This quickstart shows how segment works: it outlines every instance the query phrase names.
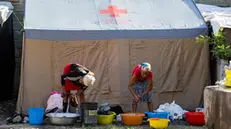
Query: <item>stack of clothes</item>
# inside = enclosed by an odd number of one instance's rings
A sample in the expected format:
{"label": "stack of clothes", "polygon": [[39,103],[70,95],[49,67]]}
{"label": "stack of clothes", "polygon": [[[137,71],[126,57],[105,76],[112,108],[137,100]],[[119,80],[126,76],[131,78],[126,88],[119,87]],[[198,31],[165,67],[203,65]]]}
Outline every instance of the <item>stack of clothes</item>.
{"label": "stack of clothes", "polygon": [[109,112],[111,108],[108,103],[103,103],[105,104],[101,104],[98,111],[98,115],[109,115]]}
{"label": "stack of clothes", "polygon": [[98,115],[109,115],[110,110],[111,112],[115,112],[117,116],[118,115],[124,113],[121,106],[117,105],[111,105],[111,106],[107,103],[103,103],[105,104],[101,104],[98,111]]}

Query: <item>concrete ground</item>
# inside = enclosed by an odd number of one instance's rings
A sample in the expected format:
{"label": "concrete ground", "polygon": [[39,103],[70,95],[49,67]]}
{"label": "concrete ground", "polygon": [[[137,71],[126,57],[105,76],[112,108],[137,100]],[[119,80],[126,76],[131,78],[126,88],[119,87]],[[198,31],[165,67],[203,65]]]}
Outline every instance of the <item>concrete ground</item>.
{"label": "concrete ground", "polygon": [[[47,125],[37,126],[31,126],[28,124],[24,124],[8,125],[4,125],[0,126],[0,129],[80,129],[81,127],[79,123],[76,124],[72,126],[57,126],[49,125],[49,123],[48,121],[44,121],[44,125],[45,124]],[[104,125],[106,126],[99,125],[88,127],[84,127],[81,129],[150,129],[149,123],[144,121],[144,123],[140,126],[125,126],[120,122],[117,121],[114,125]],[[180,121],[176,121],[172,123],[170,123],[170,127],[169,125],[168,129],[208,129],[205,127],[201,127],[191,126],[187,125],[187,122]]]}
{"label": "concrete ground", "polygon": [[[6,119],[6,118],[11,116],[13,112],[14,112],[16,99],[12,100],[11,100],[4,102],[0,102],[0,129],[79,129],[80,127],[78,124],[73,126],[55,126],[49,125],[35,126],[31,126],[28,124],[19,124],[9,125],[5,125],[4,122]],[[150,128],[148,124],[147,123],[141,126],[135,127],[126,127],[121,125],[121,124],[105,126],[87,127],[81,129],[148,129]],[[170,125],[168,129],[208,129],[205,127],[200,127],[188,126],[184,123],[181,122],[179,123],[176,122],[176,123]]]}
{"label": "concrete ground", "polygon": [[[16,125],[8,125],[0,126],[0,129],[80,129],[80,127],[78,126],[54,126],[50,125],[38,126],[32,126],[25,124],[20,124]],[[91,127],[86,127],[81,129],[149,129],[151,128],[147,125],[140,126],[136,127],[126,127],[120,126],[111,125],[107,126],[103,126]],[[208,129],[205,127],[201,127],[185,126],[175,125],[171,125],[167,128],[170,129]]]}

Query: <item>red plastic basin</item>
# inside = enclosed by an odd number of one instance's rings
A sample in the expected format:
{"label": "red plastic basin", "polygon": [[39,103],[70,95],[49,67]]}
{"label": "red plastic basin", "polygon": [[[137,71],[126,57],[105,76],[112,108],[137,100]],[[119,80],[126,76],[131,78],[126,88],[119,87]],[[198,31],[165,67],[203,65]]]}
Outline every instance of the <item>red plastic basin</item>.
{"label": "red plastic basin", "polygon": [[194,125],[202,125],[200,126],[205,125],[205,117],[203,112],[187,112],[185,113],[186,117],[186,120],[189,124]]}

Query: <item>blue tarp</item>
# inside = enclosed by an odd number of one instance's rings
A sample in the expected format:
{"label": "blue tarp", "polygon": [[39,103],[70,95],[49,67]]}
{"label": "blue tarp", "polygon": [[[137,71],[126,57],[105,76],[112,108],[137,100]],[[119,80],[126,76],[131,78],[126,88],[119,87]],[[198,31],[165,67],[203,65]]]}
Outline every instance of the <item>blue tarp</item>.
{"label": "blue tarp", "polygon": [[171,38],[189,38],[198,36],[198,35],[207,33],[207,27],[205,22],[193,0],[26,0],[25,19],[25,23],[24,23],[26,38],[49,40],[91,40],[114,39],[128,39],[126,38],[135,39],[149,39],[160,38],[164,39]]}

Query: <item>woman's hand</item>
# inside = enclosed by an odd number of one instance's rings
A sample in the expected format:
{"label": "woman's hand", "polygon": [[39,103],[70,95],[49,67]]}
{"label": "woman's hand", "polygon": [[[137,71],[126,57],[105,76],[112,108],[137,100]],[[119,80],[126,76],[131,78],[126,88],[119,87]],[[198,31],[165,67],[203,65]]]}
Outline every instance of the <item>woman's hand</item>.
{"label": "woman's hand", "polygon": [[136,96],[139,98],[139,99],[143,97],[143,96],[144,95],[140,94]]}
{"label": "woman's hand", "polygon": [[138,103],[140,99],[139,96],[135,95],[134,98],[133,98],[136,103]]}
{"label": "woman's hand", "polygon": [[140,95],[136,95],[134,98],[134,100],[137,104],[143,96],[142,94],[138,94]]}
{"label": "woman's hand", "polygon": [[61,92],[61,97],[65,98],[67,95],[67,91],[63,89]]}
{"label": "woman's hand", "polygon": [[70,94],[70,93],[63,88],[63,90],[61,92],[61,97],[65,98],[64,99],[68,97]]}

